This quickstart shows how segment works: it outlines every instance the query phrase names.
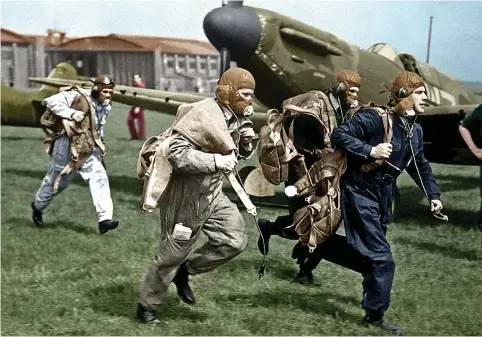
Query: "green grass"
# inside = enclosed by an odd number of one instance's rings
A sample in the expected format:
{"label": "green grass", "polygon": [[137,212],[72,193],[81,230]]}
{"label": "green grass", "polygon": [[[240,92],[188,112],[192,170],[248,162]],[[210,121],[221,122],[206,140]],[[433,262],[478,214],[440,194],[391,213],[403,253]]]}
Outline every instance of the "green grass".
{"label": "green grass", "polygon": [[[243,211],[249,229],[250,243],[244,252],[235,259],[211,272],[193,277],[191,283],[198,303],[192,307],[178,301],[174,286],[170,286],[167,306],[159,314],[162,323],[154,328],[135,323],[135,310],[138,302],[140,285],[158,246],[159,234],[158,213],[140,214],[139,206],[142,181],[136,177],[137,156],[142,142],[129,142],[126,122],[127,106],[115,105],[106,128],[108,152],[106,160],[114,205],[114,216],[121,221],[118,229],[103,236],[98,234],[96,217],[88,188],[77,174],[70,187],[54,200],[44,215],[45,229],[37,229],[32,225],[30,203],[47,169],[49,158],[44,152],[41,129],[2,127],[2,221],[1,228],[2,296],[1,331],[3,335],[381,335],[380,331],[360,324],[363,313],[360,304],[362,289],[360,275],[325,261],[315,271],[315,285],[303,286],[291,281],[298,268],[290,256],[294,242],[274,237],[266,264],[266,276],[261,282],[256,279],[261,256],[256,249],[257,232],[251,218]],[[481,259],[481,233],[473,226],[480,202],[478,187],[478,167],[436,165],[432,166],[443,193],[445,212],[449,217],[449,223],[444,223],[431,217],[422,193],[405,173],[399,180],[401,195],[400,216],[389,227],[388,236],[396,264],[396,272],[392,295],[392,304],[386,315],[386,320],[402,325],[407,335],[478,335],[482,332]],[[147,135],[157,135],[169,125],[173,118],[149,112],[147,116]],[[260,207],[260,217],[273,218],[285,211]]]}

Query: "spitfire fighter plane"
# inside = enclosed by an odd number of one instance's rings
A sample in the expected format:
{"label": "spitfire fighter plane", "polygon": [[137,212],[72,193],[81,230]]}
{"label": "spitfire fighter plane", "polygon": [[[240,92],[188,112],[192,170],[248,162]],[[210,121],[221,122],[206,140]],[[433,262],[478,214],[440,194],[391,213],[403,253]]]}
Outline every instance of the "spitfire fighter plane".
{"label": "spitfire fighter plane", "polygon": [[[236,61],[238,66],[248,69],[256,78],[254,113],[251,117],[257,132],[266,122],[266,111],[270,108],[280,108],[284,99],[311,90],[323,90],[330,86],[336,72],[346,69],[351,69],[359,72],[364,82],[359,101],[386,104],[387,97],[378,93],[391,83],[398,72],[405,70],[417,72],[425,81],[428,99],[424,114],[418,118],[424,130],[424,140],[426,144],[426,157],[430,162],[461,164],[478,164],[466,147],[458,133],[458,123],[466,113],[473,110],[481,100],[457,82],[428,65],[421,63],[410,54],[397,54],[394,48],[384,43],[376,44],[365,50],[342,40],[332,34],[291,18],[264,9],[244,6],[242,1],[230,1],[211,11],[205,16],[203,26],[207,38],[221,52],[221,74],[228,68],[231,60]],[[196,102],[206,97],[116,85],[113,101],[174,115],[181,104]],[[93,83],[75,76],[52,76],[48,78],[31,78],[32,81],[57,88],[70,85],[90,87]],[[36,110],[30,118],[39,120],[41,114]],[[5,120],[2,115],[2,123],[9,123],[16,119],[11,117]],[[38,98],[31,104],[37,107]],[[2,92],[2,111],[4,98]]]}

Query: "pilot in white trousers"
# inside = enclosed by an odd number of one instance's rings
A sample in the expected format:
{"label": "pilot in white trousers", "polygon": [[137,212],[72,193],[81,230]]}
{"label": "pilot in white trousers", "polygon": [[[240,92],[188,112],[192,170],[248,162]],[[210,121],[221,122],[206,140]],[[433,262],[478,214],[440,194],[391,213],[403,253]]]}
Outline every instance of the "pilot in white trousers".
{"label": "pilot in white trousers", "polygon": [[[89,186],[93,202],[99,222],[106,220],[111,220],[113,215],[113,205],[111,197],[108,176],[102,164],[100,156],[95,149],[94,152],[82,165],[78,172]],[[36,194],[34,204],[36,209],[42,212],[47,208],[54,196],[53,188],[55,180],[59,174],[71,159],[71,155],[70,142],[67,136],[62,136],[55,141],[50,164],[48,171],[43,180],[39,189]],[[58,193],[66,189],[69,185],[72,173],[62,178],[59,184]]]}
{"label": "pilot in white trousers", "polygon": [[[99,232],[102,234],[117,227],[119,222],[112,219],[113,213],[113,204],[111,196],[108,177],[100,155],[99,149],[95,148],[93,152],[85,161],[77,171],[88,185],[91,193],[93,203],[97,214],[99,226]],[[57,177],[72,158],[71,154],[70,139],[65,135],[55,139],[51,157],[49,168],[31,205],[32,209],[32,219],[36,226],[43,227],[43,223],[42,214],[55,196],[53,188]],[[80,93],[73,90],[60,92],[44,100],[44,104],[53,112],[62,118],[72,118],[76,112],[72,107],[73,102]],[[107,99],[101,101],[96,97],[91,96],[90,101],[95,112],[95,116],[98,134],[103,138],[103,129],[106,121],[106,117],[110,111],[111,107]],[[66,189],[70,182],[71,174],[63,177],[59,184],[58,193]],[[110,94],[106,88],[101,88],[100,97],[104,98],[104,91]]]}

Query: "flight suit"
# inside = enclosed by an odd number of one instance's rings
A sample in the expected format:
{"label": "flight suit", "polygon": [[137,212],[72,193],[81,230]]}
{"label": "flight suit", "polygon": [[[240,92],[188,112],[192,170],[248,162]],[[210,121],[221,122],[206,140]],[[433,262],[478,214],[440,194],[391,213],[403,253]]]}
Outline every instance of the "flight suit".
{"label": "flight suit", "polygon": [[[148,310],[155,311],[165,302],[169,285],[175,277],[180,265],[184,263],[190,275],[200,274],[211,270],[227,262],[242,252],[248,244],[247,227],[236,205],[229,200],[222,190],[223,173],[216,168],[214,154],[202,151],[183,135],[177,133],[169,143],[168,159],[173,168],[173,174],[170,179],[167,195],[160,201],[161,229],[161,245],[141,288],[141,305]],[[243,128],[252,128],[252,123],[247,117],[237,118],[230,112],[215,104],[213,99],[207,99],[195,104],[210,110],[210,114],[223,113],[231,136],[235,145],[239,143]],[[174,226],[181,223],[192,230],[191,240],[178,240],[171,236]],[[208,241],[202,246],[193,250],[194,245],[202,231],[208,237]],[[246,147],[239,144],[239,154],[241,158],[246,158],[253,150],[252,146]]]}
{"label": "flight suit", "polygon": [[[113,204],[111,196],[108,177],[105,169],[102,163],[101,151],[97,146],[93,152],[85,161],[77,172],[81,175],[85,182],[88,183],[92,198],[99,222],[112,219],[113,213]],[[56,179],[64,168],[72,160],[71,143],[68,137],[65,135],[56,139],[53,148],[50,162],[48,170],[35,196],[34,205],[38,211],[44,212],[55,196],[53,188]],[[81,94],[73,90],[69,91],[63,91],[45,99],[44,104],[53,112],[62,118],[68,118],[75,110],[72,105],[76,97]],[[97,132],[100,137],[103,137],[104,127],[108,115],[111,110],[111,105],[102,103],[91,97],[91,103],[95,113],[95,123],[97,127]],[[60,181],[58,193],[62,192],[69,186],[71,175],[69,174]]]}
{"label": "flight suit", "polygon": [[[332,245],[330,254],[350,257],[350,265],[359,266],[358,270],[363,276],[363,298],[362,305],[368,316],[377,319],[388,309],[390,302],[390,293],[394,277],[395,267],[389,244],[386,239],[387,225],[392,216],[391,208],[396,180],[401,171],[406,170],[418,186],[422,187],[417,171],[417,166],[426,191],[430,200],[440,199],[440,193],[428,161],[424,158],[422,129],[418,123],[412,123],[413,127],[410,131],[410,125],[405,118],[395,115],[393,121],[392,155],[386,160],[395,167],[385,164],[369,172],[361,172],[361,166],[369,161],[371,148],[383,142],[384,130],[381,118],[375,110],[369,109],[360,112],[333,131],[331,139],[334,146],[347,152],[347,170],[341,179],[342,210],[346,236],[346,244]],[[412,159],[411,141],[415,160]]]}

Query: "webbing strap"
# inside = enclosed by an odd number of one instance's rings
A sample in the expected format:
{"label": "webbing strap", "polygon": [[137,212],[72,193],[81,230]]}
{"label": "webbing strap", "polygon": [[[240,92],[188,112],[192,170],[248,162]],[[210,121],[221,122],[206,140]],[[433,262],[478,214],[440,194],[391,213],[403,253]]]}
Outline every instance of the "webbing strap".
{"label": "webbing strap", "polygon": [[[373,107],[378,113],[382,120],[384,131],[383,143],[390,143],[393,135],[393,117],[391,113],[384,110],[384,109],[377,107]],[[378,159],[373,162],[364,165],[360,168],[364,172],[368,172],[378,167],[384,163],[386,159]]]}

